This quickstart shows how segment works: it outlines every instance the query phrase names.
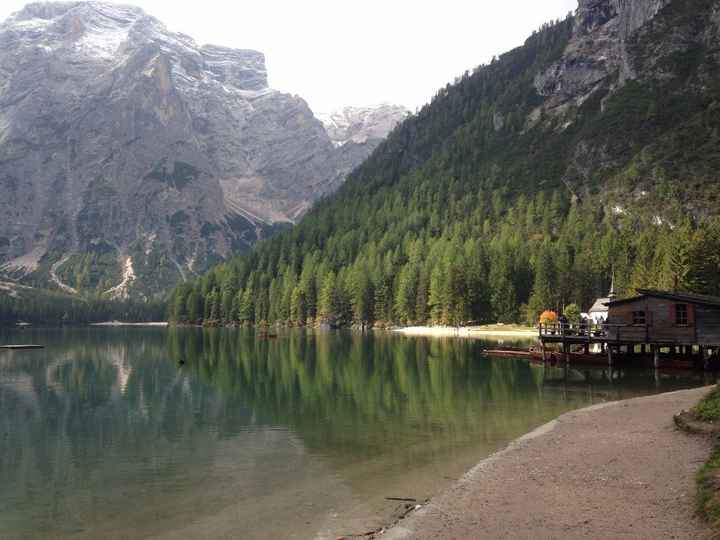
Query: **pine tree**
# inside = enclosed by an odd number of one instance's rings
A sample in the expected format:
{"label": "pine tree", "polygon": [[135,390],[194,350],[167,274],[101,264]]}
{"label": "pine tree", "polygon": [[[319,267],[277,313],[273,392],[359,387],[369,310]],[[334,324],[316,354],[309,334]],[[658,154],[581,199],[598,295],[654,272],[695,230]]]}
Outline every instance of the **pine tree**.
{"label": "pine tree", "polygon": [[364,326],[370,323],[372,319],[373,307],[373,299],[374,295],[372,285],[367,272],[363,266],[357,265],[351,272],[349,288],[350,302],[353,321],[357,324]]}
{"label": "pine tree", "polygon": [[691,265],[686,276],[687,284],[690,290],[704,294],[720,296],[720,220],[716,219],[715,221],[697,232],[689,249],[689,257]]}
{"label": "pine tree", "polygon": [[321,320],[334,322],[338,318],[340,309],[340,300],[337,285],[337,279],[335,273],[330,271],[325,277],[321,286],[318,301],[318,315]]}
{"label": "pine tree", "polygon": [[535,315],[539,315],[542,311],[552,309],[557,311],[558,305],[556,275],[556,270],[553,259],[553,251],[549,241],[545,241],[541,246],[536,258],[534,268],[534,280],[531,296],[528,305],[535,313]]}
{"label": "pine tree", "polygon": [[186,305],[187,321],[193,324],[197,323],[200,318],[200,315],[202,311],[201,309],[198,292],[194,287],[189,293],[187,299]]}
{"label": "pine tree", "polygon": [[419,270],[416,264],[412,263],[408,263],[402,269],[398,277],[398,289],[395,298],[395,312],[398,320],[402,323],[409,323],[415,321],[416,317],[416,306],[415,306],[417,294],[416,292],[419,274]]}
{"label": "pine tree", "polygon": [[239,321],[243,323],[250,323],[255,321],[255,312],[254,293],[253,288],[249,287],[237,294],[241,294],[238,315]]}
{"label": "pine tree", "polygon": [[307,317],[307,309],[304,291],[299,286],[295,286],[292,292],[290,303],[290,320],[295,324],[300,325],[305,324]]}

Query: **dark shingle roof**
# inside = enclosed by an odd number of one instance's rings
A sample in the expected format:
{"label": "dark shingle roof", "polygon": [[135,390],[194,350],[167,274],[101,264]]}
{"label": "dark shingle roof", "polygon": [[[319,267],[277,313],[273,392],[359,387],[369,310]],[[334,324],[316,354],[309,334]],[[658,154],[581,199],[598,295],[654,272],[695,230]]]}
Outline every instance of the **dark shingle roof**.
{"label": "dark shingle roof", "polygon": [[650,289],[636,289],[640,296],[609,302],[605,305],[614,305],[637,300],[646,296],[661,298],[675,301],[720,307],[720,297],[715,296],[703,295],[694,293],[678,292],[665,291]]}

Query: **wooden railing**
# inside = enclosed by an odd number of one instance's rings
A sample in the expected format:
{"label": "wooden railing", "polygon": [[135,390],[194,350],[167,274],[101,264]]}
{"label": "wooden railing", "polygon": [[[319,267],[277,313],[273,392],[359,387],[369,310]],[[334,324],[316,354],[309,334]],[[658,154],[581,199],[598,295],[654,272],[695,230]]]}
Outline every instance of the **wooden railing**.
{"label": "wooden railing", "polygon": [[607,326],[605,323],[599,324],[589,321],[588,322],[572,323],[541,323],[538,327],[540,336],[589,336],[602,337],[607,335]]}
{"label": "wooden railing", "polygon": [[599,323],[589,322],[539,324],[538,328],[539,332],[539,337],[571,337],[575,338],[582,337],[589,339],[596,338],[604,339],[610,341],[620,341],[624,339],[641,342],[647,341],[650,325],[638,325],[607,323],[608,322]]}

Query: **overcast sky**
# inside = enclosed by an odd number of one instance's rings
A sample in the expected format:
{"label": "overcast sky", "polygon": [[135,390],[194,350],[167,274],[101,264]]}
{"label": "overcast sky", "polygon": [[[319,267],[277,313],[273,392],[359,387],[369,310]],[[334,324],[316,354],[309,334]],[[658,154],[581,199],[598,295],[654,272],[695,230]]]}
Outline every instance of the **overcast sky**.
{"label": "overcast sky", "polygon": [[[165,23],[170,30],[186,33],[200,43],[260,50],[266,54],[270,84],[274,88],[303,96],[316,112],[325,112],[346,105],[367,105],[384,102],[401,104],[413,109],[427,102],[438,89],[462,73],[522,43],[531,32],[545,22],[563,17],[577,6],[577,0],[387,0],[254,0],[250,1],[214,0],[181,1],[175,0],[135,0],[125,3],[136,4]],[[18,0],[0,0],[0,21],[28,2]]]}

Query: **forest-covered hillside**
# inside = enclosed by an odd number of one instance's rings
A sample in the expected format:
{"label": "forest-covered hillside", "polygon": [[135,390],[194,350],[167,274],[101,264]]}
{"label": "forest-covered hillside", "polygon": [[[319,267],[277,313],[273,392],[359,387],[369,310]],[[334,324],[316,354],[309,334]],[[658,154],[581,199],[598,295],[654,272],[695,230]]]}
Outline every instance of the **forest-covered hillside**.
{"label": "forest-covered hillside", "polygon": [[163,321],[166,315],[166,304],[160,301],[146,302],[130,301],[116,301],[95,297],[83,297],[0,281],[0,327],[11,327],[20,322],[46,326],[74,325],[112,321],[145,322]]}
{"label": "forest-covered hillside", "polygon": [[608,289],[612,273],[621,296],[631,294],[635,287],[678,288],[720,295],[720,225],[718,203],[720,80],[717,76],[720,28],[714,14],[720,3],[710,0],[674,0],[633,27],[639,17],[609,10],[598,12],[581,7],[576,15],[539,29],[524,45],[463,76],[439,92],[432,102],[399,126],[336,194],[320,202],[297,226],[262,243],[253,253],[238,257],[175,289],[169,313],[173,321],[212,324],[254,323],[405,324],[534,320],[541,310],[575,302],[585,309]]}

